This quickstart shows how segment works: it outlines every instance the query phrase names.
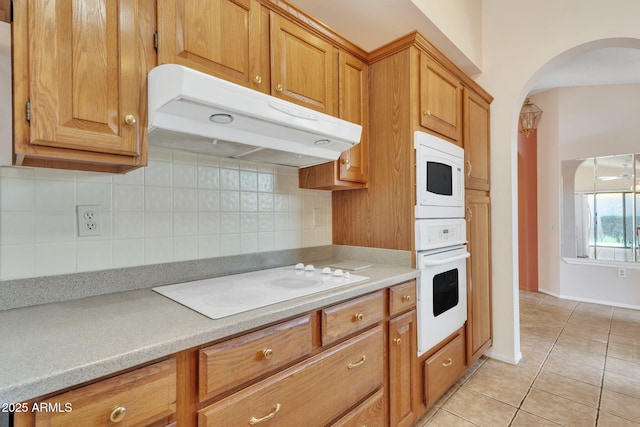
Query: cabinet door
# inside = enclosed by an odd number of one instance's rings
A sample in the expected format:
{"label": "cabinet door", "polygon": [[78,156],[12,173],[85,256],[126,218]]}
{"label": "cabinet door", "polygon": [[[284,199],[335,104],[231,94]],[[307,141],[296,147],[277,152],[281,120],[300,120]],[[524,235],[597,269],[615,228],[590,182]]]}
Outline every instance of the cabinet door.
{"label": "cabinet door", "polygon": [[483,354],[490,346],[492,342],[491,274],[491,266],[490,197],[483,193],[467,192],[466,200],[468,225],[467,226],[468,248],[471,255],[467,262],[468,310],[466,339],[467,337],[467,362],[469,366]]}
{"label": "cabinet door", "polygon": [[338,50],[326,41],[312,34],[296,24],[272,12],[271,16],[271,60],[272,94],[278,97],[330,115],[337,115],[337,94]]}
{"label": "cabinet door", "polygon": [[363,183],[367,183],[368,171],[368,126],[367,113],[368,109],[367,66],[364,62],[344,51],[340,51],[339,58],[339,114],[340,118],[359,124],[363,127],[361,142],[352,148],[342,153],[339,160],[339,180]]}
{"label": "cabinet door", "polygon": [[489,104],[477,94],[465,88],[464,114],[465,130],[464,146],[465,152],[465,165],[466,169],[465,182],[465,187],[471,189],[486,191],[490,191],[490,185],[489,176],[490,172],[489,159]]}
{"label": "cabinet door", "polygon": [[268,11],[262,10],[259,2],[254,0],[158,0],[158,63],[176,63],[264,92],[269,92],[269,52]]}
{"label": "cabinet door", "polygon": [[410,426],[416,417],[417,405],[416,399],[418,392],[416,369],[417,361],[417,348],[416,311],[413,310],[389,321],[389,396],[390,426]]}
{"label": "cabinet door", "polygon": [[104,1],[75,1],[49,0],[29,2],[32,21],[30,47],[31,101],[31,144],[137,156],[140,151],[141,130],[138,122],[141,108],[139,98],[141,74],[136,67],[137,33],[136,0]]}
{"label": "cabinet door", "polygon": [[458,79],[452,74],[426,54],[422,52],[421,59],[420,80],[421,84],[420,93],[421,125],[450,139],[457,144],[462,146],[462,87]]}

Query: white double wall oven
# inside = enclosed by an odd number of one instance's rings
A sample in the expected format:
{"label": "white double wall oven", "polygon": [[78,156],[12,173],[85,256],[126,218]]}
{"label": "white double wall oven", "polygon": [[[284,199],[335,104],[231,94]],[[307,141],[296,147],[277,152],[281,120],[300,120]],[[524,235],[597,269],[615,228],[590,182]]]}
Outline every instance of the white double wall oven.
{"label": "white double wall oven", "polygon": [[464,325],[467,315],[466,260],[469,256],[466,245],[466,231],[464,185],[464,151],[461,147],[430,134],[418,131],[414,135],[414,144],[416,151],[416,196],[415,219],[416,265],[420,271],[417,288],[418,300],[417,308],[418,324],[418,354],[422,355]]}

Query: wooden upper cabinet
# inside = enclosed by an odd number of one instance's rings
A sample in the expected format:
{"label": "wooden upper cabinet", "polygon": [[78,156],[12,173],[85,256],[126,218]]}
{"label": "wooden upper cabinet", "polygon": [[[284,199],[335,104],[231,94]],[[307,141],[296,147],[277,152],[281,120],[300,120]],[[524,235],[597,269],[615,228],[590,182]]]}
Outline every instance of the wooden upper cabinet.
{"label": "wooden upper cabinet", "polygon": [[341,190],[366,188],[368,180],[368,167],[369,163],[368,150],[368,68],[366,63],[345,51],[339,50],[339,71],[338,75],[339,85],[339,117],[362,126],[361,142],[343,153],[337,161],[300,169],[299,176],[299,187],[304,188],[334,190]]}
{"label": "wooden upper cabinet", "polygon": [[177,63],[266,93],[270,92],[269,57],[269,13],[255,0],[158,0],[158,63]]}
{"label": "wooden upper cabinet", "polygon": [[421,56],[420,83],[420,125],[452,140],[456,144],[462,146],[462,86],[458,78],[423,52]]}
{"label": "wooden upper cabinet", "polygon": [[489,142],[489,103],[472,91],[464,89],[464,111],[465,135],[464,139],[465,159],[465,187],[471,189],[486,191],[490,191]]}
{"label": "wooden upper cabinet", "polygon": [[303,106],[331,115],[337,115],[338,71],[338,49],[323,39],[318,37],[291,21],[271,11],[271,73],[272,95]]}
{"label": "wooden upper cabinet", "polygon": [[152,39],[145,47],[140,38],[143,33],[152,38],[154,9],[145,2],[134,0],[109,1],[105,0],[22,0],[14,2],[15,17],[14,24],[14,80],[15,164],[116,172],[123,172],[146,164],[146,76],[151,60]]}

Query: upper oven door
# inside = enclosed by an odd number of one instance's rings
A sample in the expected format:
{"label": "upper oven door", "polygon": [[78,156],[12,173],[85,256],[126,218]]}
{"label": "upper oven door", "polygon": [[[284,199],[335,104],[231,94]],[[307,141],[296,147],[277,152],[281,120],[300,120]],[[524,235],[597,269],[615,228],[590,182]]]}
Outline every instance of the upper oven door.
{"label": "upper oven door", "polygon": [[416,152],[416,218],[464,218],[464,179],[463,175],[464,153],[462,148],[435,136],[421,132],[415,132],[414,141]]}

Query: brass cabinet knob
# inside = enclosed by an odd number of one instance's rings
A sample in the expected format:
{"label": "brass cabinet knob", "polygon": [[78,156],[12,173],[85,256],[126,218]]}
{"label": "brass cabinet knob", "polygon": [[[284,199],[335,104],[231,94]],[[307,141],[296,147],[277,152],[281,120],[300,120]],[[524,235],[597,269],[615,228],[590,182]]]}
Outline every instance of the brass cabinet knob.
{"label": "brass cabinet knob", "polygon": [[271,348],[267,348],[262,351],[262,352],[264,359],[270,359],[273,355],[273,351]]}
{"label": "brass cabinet knob", "polygon": [[409,295],[406,295],[402,296],[402,301],[405,302],[409,302],[411,300],[411,296]]}
{"label": "brass cabinet knob", "polygon": [[431,111],[429,110],[425,110],[423,114],[426,116],[431,116]]}
{"label": "brass cabinet knob", "polygon": [[126,408],[121,406],[117,406],[119,407],[114,408],[111,413],[109,417],[110,421],[115,423],[123,421],[126,415]]}
{"label": "brass cabinet knob", "polygon": [[262,77],[260,75],[256,75],[253,80],[255,84],[261,84],[262,82]]}
{"label": "brass cabinet knob", "polygon": [[350,158],[346,157],[347,158],[342,158],[342,164],[349,165],[350,163]]}
{"label": "brass cabinet knob", "polygon": [[353,316],[353,320],[354,322],[361,321],[365,318],[364,317],[363,313],[358,313]]}
{"label": "brass cabinet knob", "polygon": [[400,338],[395,338],[393,341],[396,345],[400,345],[401,344],[401,340]]}
{"label": "brass cabinet knob", "polygon": [[133,125],[137,123],[137,119],[134,115],[130,114],[127,114],[125,117],[125,123],[128,125]]}
{"label": "brass cabinet knob", "polygon": [[276,91],[279,92],[283,92],[284,88],[285,87],[281,84],[277,84],[279,85],[276,85]]}

